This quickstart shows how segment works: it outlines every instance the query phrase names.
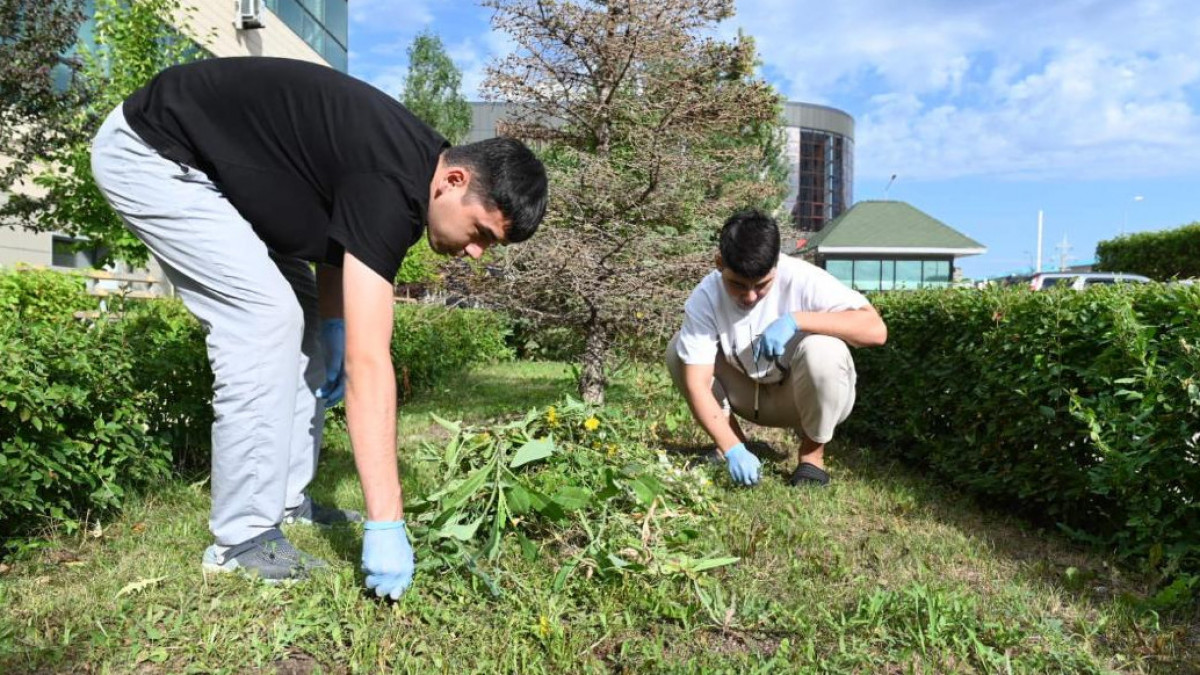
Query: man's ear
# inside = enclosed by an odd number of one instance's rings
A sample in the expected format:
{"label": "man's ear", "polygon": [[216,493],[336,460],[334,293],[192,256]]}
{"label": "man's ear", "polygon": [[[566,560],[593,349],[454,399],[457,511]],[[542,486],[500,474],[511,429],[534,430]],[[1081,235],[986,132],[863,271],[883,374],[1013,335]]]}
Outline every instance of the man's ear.
{"label": "man's ear", "polygon": [[470,171],[464,167],[456,166],[445,166],[435,179],[435,191],[437,195],[453,190],[464,188],[470,183]]}
{"label": "man's ear", "polygon": [[715,257],[714,261],[717,269],[723,272],[725,268],[725,265],[722,257],[720,253],[718,252]]}

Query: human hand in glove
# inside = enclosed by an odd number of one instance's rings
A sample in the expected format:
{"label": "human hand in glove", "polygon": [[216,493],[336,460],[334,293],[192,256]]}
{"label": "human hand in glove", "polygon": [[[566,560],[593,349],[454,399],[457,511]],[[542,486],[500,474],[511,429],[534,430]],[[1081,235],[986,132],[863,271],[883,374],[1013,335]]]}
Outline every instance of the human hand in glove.
{"label": "human hand in glove", "polygon": [[724,453],[725,458],[730,476],[736,484],[747,486],[756,485],[760,479],[760,470],[761,462],[754,454],[747,450],[745,444],[740,443]]}
{"label": "human hand in glove", "polygon": [[345,346],[345,320],[340,318],[322,319],[321,326],[321,346],[323,351],[325,366],[325,382],[318,388],[316,395],[324,400],[327,408],[332,407],[343,399],[345,388],[345,373],[344,368]]}
{"label": "human hand in glove", "polygon": [[412,582],[415,567],[414,554],[406,533],[405,520],[398,521],[367,521],[364,525],[364,534],[362,554],[362,570],[366,573],[365,585],[380,597],[388,596],[397,601]]}
{"label": "human hand in glove", "polygon": [[798,332],[799,328],[792,315],[789,311],[770,323],[755,343],[753,357],[757,361],[763,358],[770,360],[781,358],[790,339]]}

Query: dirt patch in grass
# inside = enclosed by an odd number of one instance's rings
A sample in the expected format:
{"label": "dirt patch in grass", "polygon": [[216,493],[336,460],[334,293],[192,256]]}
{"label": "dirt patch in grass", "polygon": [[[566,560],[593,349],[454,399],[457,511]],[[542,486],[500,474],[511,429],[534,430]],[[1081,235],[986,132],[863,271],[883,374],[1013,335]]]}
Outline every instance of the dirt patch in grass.
{"label": "dirt patch in grass", "polygon": [[694,632],[685,640],[678,641],[669,647],[665,653],[670,659],[685,662],[689,659],[704,655],[736,656],[745,654],[767,657],[773,656],[785,636],[772,634],[758,634],[751,631],[709,629]]}
{"label": "dirt patch in grass", "polygon": [[[306,653],[297,651],[290,653],[283,659],[273,664],[265,671],[264,675],[309,675],[318,667],[318,662],[312,657]],[[341,673],[347,672],[344,668],[340,669],[335,668],[331,671],[322,671],[326,672]]]}

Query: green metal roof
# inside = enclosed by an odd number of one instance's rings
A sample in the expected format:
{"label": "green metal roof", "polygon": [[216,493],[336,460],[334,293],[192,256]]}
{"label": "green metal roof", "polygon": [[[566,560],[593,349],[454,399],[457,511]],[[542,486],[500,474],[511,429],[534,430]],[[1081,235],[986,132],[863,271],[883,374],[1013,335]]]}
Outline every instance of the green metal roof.
{"label": "green metal roof", "polygon": [[986,247],[934,218],[906,203],[897,201],[864,201],[858,203],[825,226],[822,230],[812,236],[801,249],[808,252],[815,248],[818,254],[870,252],[899,253],[943,253],[958,256],[982,254],[986,251]]}

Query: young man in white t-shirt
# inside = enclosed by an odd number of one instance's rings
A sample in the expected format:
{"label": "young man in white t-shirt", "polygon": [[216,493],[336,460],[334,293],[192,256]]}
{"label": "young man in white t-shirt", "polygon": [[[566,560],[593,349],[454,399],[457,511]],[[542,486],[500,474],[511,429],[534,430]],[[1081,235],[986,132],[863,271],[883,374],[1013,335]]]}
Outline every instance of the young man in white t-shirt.
{"label": "young man in white t-shirt", "polygon": [[858,347],[883,346],[888,335],[885,323],[866,298],[818,267],[780,253],[780,235],[775,219],[753,209],[732,215],[721,230],[716,268],[697,285],[686,304],[682,330],[671,340],[665,357],[676,387],[684,394],[695,418],[716,443],[735,484],[756,485],[760,477],[760,462],[746,447],[747,439],[737,421],[738,416],[760,425],[795,429],[799,437],[798,464],[789,481],[794,485],[808,484],[825,485],[830,480],[824,466],[824,447],[832,438],[836,426],[846,419],[854,405],[856,376],[854,364],[847,345]]}

